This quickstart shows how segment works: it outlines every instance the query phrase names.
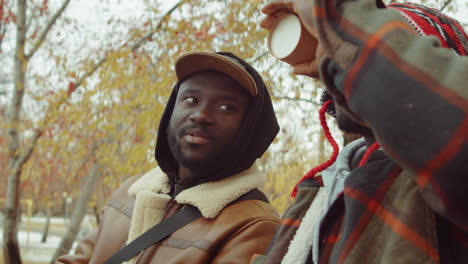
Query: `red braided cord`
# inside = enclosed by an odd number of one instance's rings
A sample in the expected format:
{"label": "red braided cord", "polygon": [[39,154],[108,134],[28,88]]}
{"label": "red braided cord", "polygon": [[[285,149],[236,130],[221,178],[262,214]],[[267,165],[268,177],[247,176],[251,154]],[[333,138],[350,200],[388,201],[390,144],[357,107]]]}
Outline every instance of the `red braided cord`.
{"label": "red braided cord", "polygon": [[380,147],[378,143],[376,142],[374,142],[366,151],[361,160],[358,166],[359,167],[363,166],[368,160],[374,151],[375,151]]}
{"label": "red braided cord", "polygon": [[323,131],[326,137],[333,149],[333,153],[329,160],[313,168],[307,173],[303,177],[296,185],[292,191],[291,196],[295,198],[297,193],[298,185],[306,179],[313,178],[315,174],[329,167],[335,162],[338,155],[339,147],[338,145],[330,133],[329,128],[326,122],[325,116],[326,110],[328,106],[333,101],[329,100],[322,105],[319,111],[319,115],[320,123],[323,129]]}

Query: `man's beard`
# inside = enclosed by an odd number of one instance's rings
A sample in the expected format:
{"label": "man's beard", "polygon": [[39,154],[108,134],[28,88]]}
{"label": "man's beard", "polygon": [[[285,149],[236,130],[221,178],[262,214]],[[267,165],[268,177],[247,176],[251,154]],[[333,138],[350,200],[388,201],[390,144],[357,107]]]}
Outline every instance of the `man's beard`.
{"label": "man's beard", "polygon": [[208,153],[203,159],[193,159],[185,157],[181,151],[180,145],[176,137],[176,133],[173,132],[168,129],[167,134],[169,147],[173,156],[177,162],[179,166],[187,168],[193,171],[202,173],[208,171],[212,167],[219,163],[223,155],[222,153],[222,149],[225,149],[225,146]]}

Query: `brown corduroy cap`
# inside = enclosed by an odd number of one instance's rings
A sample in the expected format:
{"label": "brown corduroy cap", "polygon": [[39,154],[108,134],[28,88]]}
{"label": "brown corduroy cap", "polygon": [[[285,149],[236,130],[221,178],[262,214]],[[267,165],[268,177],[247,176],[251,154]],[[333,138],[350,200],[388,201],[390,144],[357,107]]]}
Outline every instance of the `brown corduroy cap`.
{"label": "brown corduroy cap", "polygon": [[234,58],[211,52],[188,52],[178,57],[175,62],[175,70],[178,81],[183,80],[192,74],[196,72],[211,70],[221,72],[231,77],[244,87],[250,94],[255,96],[259,93],[254,79],[245,68],[245,67],[238,62]]}

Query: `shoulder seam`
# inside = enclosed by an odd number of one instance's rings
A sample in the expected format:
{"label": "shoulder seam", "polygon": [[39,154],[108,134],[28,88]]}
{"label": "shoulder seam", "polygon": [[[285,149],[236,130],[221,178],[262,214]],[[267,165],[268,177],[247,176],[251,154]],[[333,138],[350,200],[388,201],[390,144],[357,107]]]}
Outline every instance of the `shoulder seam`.
{"label": "shoulder seam", "polygon": [[126,205],[119,201],[115,199],[110,199],[108,202],[109,207],[110,207],[125,215],[126,216],[131,219],[133,208]]}

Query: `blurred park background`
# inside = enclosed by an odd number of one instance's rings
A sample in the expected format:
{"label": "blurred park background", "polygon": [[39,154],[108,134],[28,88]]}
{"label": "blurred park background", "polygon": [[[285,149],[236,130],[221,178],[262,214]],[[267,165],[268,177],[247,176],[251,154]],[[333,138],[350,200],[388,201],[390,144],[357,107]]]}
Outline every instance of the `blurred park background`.
{"label": "blurred park background", "polygon": [[[52,257],[68,252],[78,240],[98,224],[97,216],[114,188],[130,176],[146,171],[156,166],[153,155],[159,119],[175,80],[173,64],[178,55],[188,51],[200,50],[213,51],[230,51],[245,59],[261,72],[270,90],[281,126],[281,131],[274,143],[259,162],[261,169],[268,174],[268,182],[263,188],[273,205],[282,213],[291,200],[289,191],[308,169],[328,159],[331,150],[321,131],[317,114],[321,85],[309,79],[292,76],[288,66],[272,58],[266,48],[266,32],[257,25],[262,18],[260,10],[267,0],[158,0],[0,0],[0,194],[1,243],[4,249],[0,254],[0,263],[50,263]],[[467,0],[412,0],[443,10],[459,20],[468,29]],[[342,146],[347,140],[329,119],[332,132]]]}

